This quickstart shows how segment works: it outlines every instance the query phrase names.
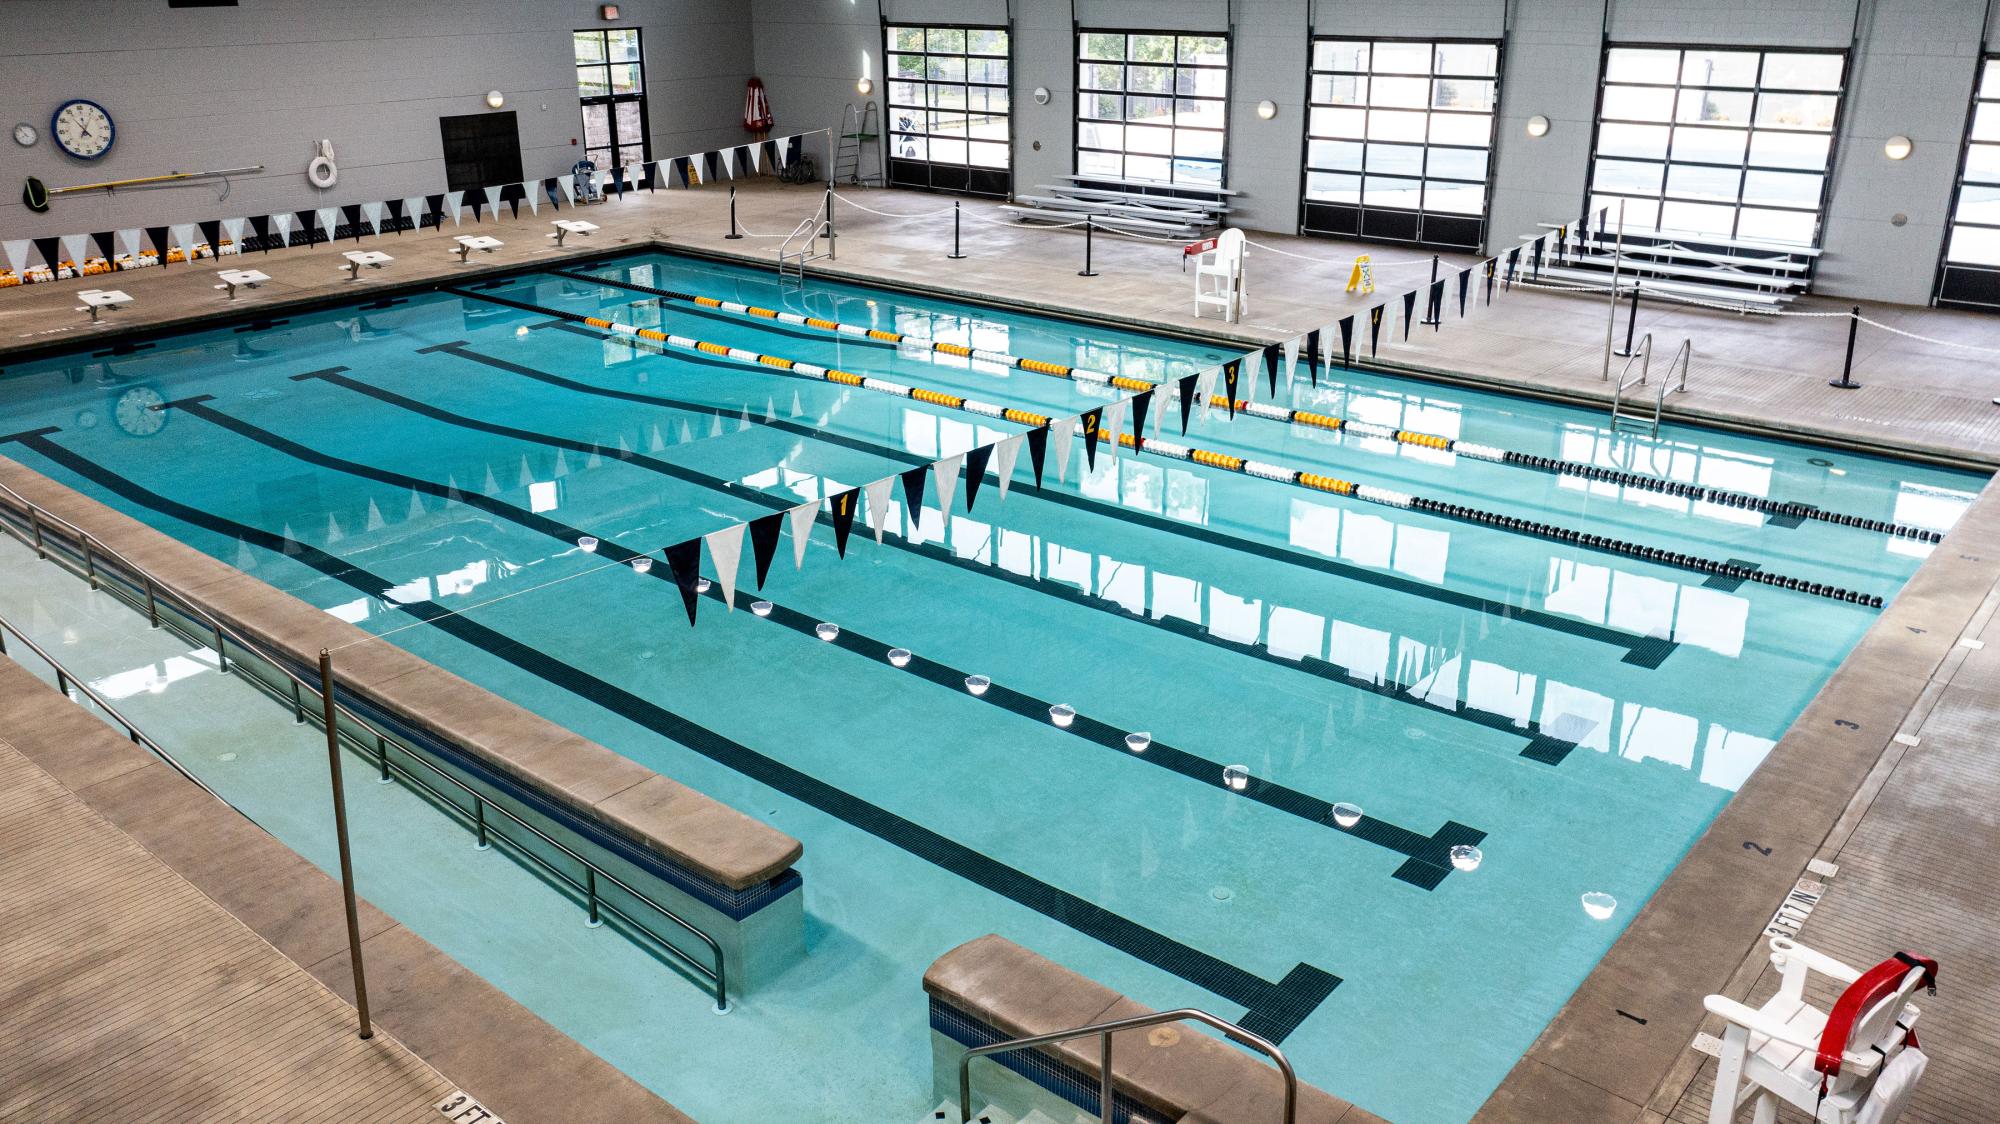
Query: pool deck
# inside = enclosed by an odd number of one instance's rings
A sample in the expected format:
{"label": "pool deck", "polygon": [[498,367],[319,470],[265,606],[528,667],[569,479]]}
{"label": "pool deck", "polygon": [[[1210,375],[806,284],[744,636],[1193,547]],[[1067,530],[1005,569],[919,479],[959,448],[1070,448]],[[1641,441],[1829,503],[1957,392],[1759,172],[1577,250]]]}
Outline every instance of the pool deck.
{"label": "pool deck", "polygon": [[361,922],[376,1033],[364,1042],[357,1033],[339,888],[315,867],[7,657],[0,658],[0,944],[0,1121],[126,1121],[155,1113],[177,1120],[404,1121],[443,1120],[433,1106],[460,1088],[512,1123],[628,1120],[687,1124],[688,1118],[364,901]]}
{"label": "pool deck", "polygon": [[[2000,962],[1989,938],[2000,910],[2000,849],[1999,748],[1980,733],[2000,709],[2000,496],[1990,484],[1499,1088],[1479,1118],[1495,1121],[1699,1120],[1712,1064],[1691,1048],[1707,992],[1762,996],[1769,987],[1761,929],[1814,857],[1842,866],[1801,938],[1862,966],[1902,946],[1941,955],[1945,988],[1925,1005],[1926,1046],[1935,1061],[1919,1094],[1922,1120],[1987,1120],[2000,1097],[2000,1016],[1982,998],[2000,991]],[[951,198],[910,192],[842,189],[872,209],[928,218],[887,219],[838,203],[839,257],[814,270],[878,283],[930,287],[1040,311],[1261,344],[1391,300],[1378,366],[1441,373],[1451,381],[1591,402],[1609,397],[1600,373],[1607,321],[1603,299],[1521,288],[1479,306],[1461,323],[1450,284],[1443,330],[1416,329],[1404,344],[1398,293],[1429,272],[1408,250],[1259,235],[1256,241],[1316,259],[1310,262],[1252,249],[1249,321],[1235,326],[1193,316],[1177,247],[1098,236],[1092,251],[1099,278],[1078,278],[1084,242],[1077,232],[990,226],[992,203],[965,201],[964,261],[947,262]],[[1731,426],[1969,464],[2000,465],[2000,421],[1987,352],[1922,342],[1863,325],[1854,358],[1861,390],[1833,391],[1848,333],[1841,316],[1773,319],[1646,304],[1638,326],[1656,337],[1662,358],[1689,337],[1697,350],[1687,393],[1668,399],[1669,413]],[[137,303],[109,320],[122,328],[190,323],[225,312],[254,314],[302,301],[364,299],[389,287],[501,269],[544,267],[649,243],[768,262],[777,239],[727,241],[727,194],[713,188],[639,195],[588,210],[601,233],[556,251],[544,215],[497,223],[507,248],[461,267],[448,254],[451,232],[389,236],[382,243],[399,261],[357,283],[337,277],[338,248],[323,245],[254,256],[273,282],[230,303],[211,289],[213,262],[115,275]],[[0,362],[20,347],[76,347],[116,329],[85,327],[72,292],[105,283],[100,277],[0,291]],[[1862,315],[1925,336],[2000,350],[2000,321],[1975,313],[1864,305]],[[816,190],[746,184],[738,208],[747,231],[788,231],[818,203]],[[1366,250],[1381,262],[1381,293],[1366,299],[1341,292],[1354,253]],[[1798,311],[1844,313],[1849,304],[1805,299]]]}

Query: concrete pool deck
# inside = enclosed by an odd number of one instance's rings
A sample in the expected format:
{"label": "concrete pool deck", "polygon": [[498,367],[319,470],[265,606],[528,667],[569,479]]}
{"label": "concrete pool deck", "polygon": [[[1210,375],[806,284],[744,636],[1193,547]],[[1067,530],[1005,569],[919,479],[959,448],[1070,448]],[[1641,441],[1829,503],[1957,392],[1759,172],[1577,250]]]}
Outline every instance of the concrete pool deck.
{"label": "concrete pool deck", "polygon": [[[1921,1092],[1942,1119],[1978,1119],[2000,1096],[1992,1059],[2000,1018],[1976,999],[2000,986],[2000,966],[1983,941],[2000,906],[1994,866],[1966,860],[2000,844],[1990,793],[1995,747],[1980,742],[1977,720],[2000,708],[2000,658],[1959,644],[1960,636],[2000,640],[1990,621],[2000,569],[2000,500],[1990,484],[1547,1029],[1482,1111],[1482,1120],[1699,1120],[1710,1066],[1690,1048],[1709,991],[1742,997],[1768,988],[1761,930],[1814,857],[1843,866],[1801,939],[1863,965],[1903,946],[1943,955],[1947,988],[1926,1005],[1927,1046],[1937,1060]],[[992,227],[993,204],[965,200],[967,260],[947,262],[950,198],[909,192],[842,189],[872,209],[929,217],[889,219],[837,202],[840,256],[814,272],[893,285],[926,287],[1043,311],[1257,345],[1391,300],[1379,367],[1447,373],[1451,381],[1588,401],[1609,397],[1599,374],[1606,324],[1604,298],[1518,288],[1458,321],[1451,290],[1442,331],[1415,330],[1403,344],[1397,294],[1429,272],[1405,250],[1260,235],[1254,240],[1317,259],[1312,263],[1252,249],[1249,321],[1236,326],[1193,317],[1177,246],[1098,237],[1093,252],[1100,278],[1078,278],[1083,239],[1074,232]],[[1688,392],[1668,399],[1671,414],[1764,432],[1988,467],[2000,461],[2000,425],[1986,352],[1922,342],[1864,326],[1856,353],[1857,392],[1825,387],[1839,373],[1848,322],[1839,316],[1773,319],[1643,305],[1639,322],[1667,354],[1686,336],[1697,350]],[[255,255],[273,282],[230,303],[209,288],[214,263],[134,271],[117,279],[138,301],[99,330],[85,327],[72,293],[93,278],[0,291],[0,363],[25,348],[83,346],[116,330],[193,324],[222,314],[272,314],[299,301],[362,301],[395,285],[474,277],[485,271],[549,267],[651,243],[768,263],[777,239],[727,241],[727,193],[714,189],[633,195],[588,211],[602,232],[556,251],[543,236],[549,215],[499,222],[507,248],[462,267],[449,258],[450,231],[386,237],[398,263],[360,283],[336,279],[337,246]],[[2000,323],[1975,313],[1864,305],[1863,316],[1942,340],[2000,349]],[[742,226],[760,234],[789,230],[818,204],[817,191],[754,182],[739,193]],[[1350,298],[1341,292],[1354,252],[1370,252],[1384,264],[1376,297]],[[1849,303],[1807,299],[1799,310],[1844,313]],[[1957,861],[1927,875],[1916,864],[1941,854]]]}

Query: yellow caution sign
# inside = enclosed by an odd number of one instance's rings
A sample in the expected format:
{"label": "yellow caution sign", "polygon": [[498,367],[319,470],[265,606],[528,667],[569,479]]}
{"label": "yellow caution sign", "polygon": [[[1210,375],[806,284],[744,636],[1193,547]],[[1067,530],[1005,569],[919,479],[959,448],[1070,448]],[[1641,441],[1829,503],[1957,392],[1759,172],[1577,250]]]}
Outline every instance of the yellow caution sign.
{"label": "yellow caution sign", "polygon": [[1365,294],[1371,294],[1375,291],[1370,256],[1365,254],[1356,257],[1345,291],[1351,293],[1359,292]]}

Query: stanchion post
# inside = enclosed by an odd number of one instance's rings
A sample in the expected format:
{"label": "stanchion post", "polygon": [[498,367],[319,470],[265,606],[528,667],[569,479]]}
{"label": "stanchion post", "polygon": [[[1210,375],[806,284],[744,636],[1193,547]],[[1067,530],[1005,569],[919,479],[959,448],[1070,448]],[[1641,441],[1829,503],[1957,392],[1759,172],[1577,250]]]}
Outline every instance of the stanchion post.
{"label": "stanchion post", "polygon": [[1438,279],[1439,267],[1439,256],[1434,254],[1431,263],[1430,280],[1426,289],[1426,311],[1425,316],[1419,323],[1425,326],[1436,326],[1441,323],[1442,313],[1441,302],[1435,310],[1431,307],[1430,294]]}
{"label": "stanchion post", "polygon": [[960,235],[961,231],[960,222],[961,203],[954,200],[954,223],[952,252],[948,255],[948,259],[957,260],[965,257],[960,248]]}
{"label": "stanchion post", "polygon": [[1622,350],[1613,353],[1616,357],[1628,358],[1633,355],[1634,336],[1640,296],[1639,286],[1635,283],[1630,293],[1630,306],[1626,338]]}
{"label": "stanchion post", "polygon": [[837,246],[834,215],[834,193],[830,182],[826,190],[825,212],[826,216],[825,227],[826,236],[828,241],[828,260],[837,260]]}
{"label": "stanchion post", "polygon": [[740,239],[744,236],[738,231],[736,189],[732,183],[729,192],[729,209],[730,231],[724,238],[731,240]]}
{"label": "stanchion post", "polygon": [[1863,385],[1851,380],[1852,365],[1860,320],[1860,306],[1852,306],[1850,314],[1850,323],[1842,375],[1839,380],[1830,380],[1828,385],[1841,389],[1855,389]]}
{"label": "stanchion post", "polygon": [[323,720],[329,757],[329,766],[339,861],[352,972],[361,1040],[373,1037],[364,968],[343,785],[331,656],[328,650],[322,649],[319,655],[319,665]]}
{"label": "stanchion post", "polygon": [[1094,277],[1098,275],[1092,267],[1092,249],[1094,229],[1094,220],[1086,215],[1086,251],[1084,268],[1077,273],[1081,277]]}

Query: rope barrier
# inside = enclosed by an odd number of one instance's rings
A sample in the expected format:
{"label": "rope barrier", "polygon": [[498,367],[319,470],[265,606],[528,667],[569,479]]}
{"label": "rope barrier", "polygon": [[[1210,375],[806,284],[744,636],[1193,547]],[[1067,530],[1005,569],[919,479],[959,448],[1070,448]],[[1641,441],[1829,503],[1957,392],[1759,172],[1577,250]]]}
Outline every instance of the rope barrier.
{"label": "rope barrier", "polygon": [[[1327,431],[1344,431],[1457,453],[1479,460],[1593,480],[1759,512],[1779,518],[1807,518],[1927,542],[1941,542],[1941,532],[1732,491],[1699,486],[1624,470],[1549,458],[1446,437],[1264,403],[1243,402],[1238,409],[1254,418]],[[1166,402],[1178,400],[1178,388],[1170,383],[1159,383],[934,340],[926,337],[812,317],[565,270],[551,270],[556,276],[640,292],[736,315],[771,320],[1017,369],[1087,384],[1109,386],[1133,392],[1159,391]],[[1214,396],[1210,406],[1228,406],[1227,398]]]}
{"label": "rope barrier", "polygon": [[[1067,421],[1090,444],[1109,435],[1117,446],[1298,487],[1441,516],[1697,572],[1759,582],[1827,598],[1880,608],[1881,597],[1770,573],[1755,568],[1683,554],[1501,514],[1216,451],[1102,428],[1102,407],[1070,420],[978,401],[943,392],[607,320],[447,287],[445,291],[466,299],[485,300],[593,327],[608,333],[646,339],[673,348],[718,356],[804,378],[859,388],[1037,428]],[[1253,402],[1209,396],[1209,405],[1233,406],[1235,411],[1253,411]],[[1446,439],[1413,434],[1424,439],[1416,443],[1448,448]],[[1176,396],[1169,390],[1161,395],[1171,402]],[[1164,426],[1164,410],[1157,416]]]}
{"label": "rope barrier", "polygon": [[[1305,255],[1246,238],[1245,244],[1285,256],[1326,265],[1339,265],[1344,259],[1332,259]],[[1431,263],[1432,258],[1420,258],[1378,262],[1371,260],[1370,264],[1372,268],[1392,268],[1416,265],[1427,265]]]}
{"label": "rope barrier", "polygon": [[[1987,347],[1934,338],[1894,327],[1864,316],[1856,317],[1861,322],[1896,335],[1938,345],[1991,354],[2000,354],[2000,348]],[[1849,314],[1841,313],[1843,317]]]}
{"label": "rope barrier", "polygon": [[945,208],[938,211],[913,214],[881,211],[861,204],[834,190],[833,196],[858,210],[875,215],[901,220],[909,220],[926,219],[951,214],[954,208]]}

